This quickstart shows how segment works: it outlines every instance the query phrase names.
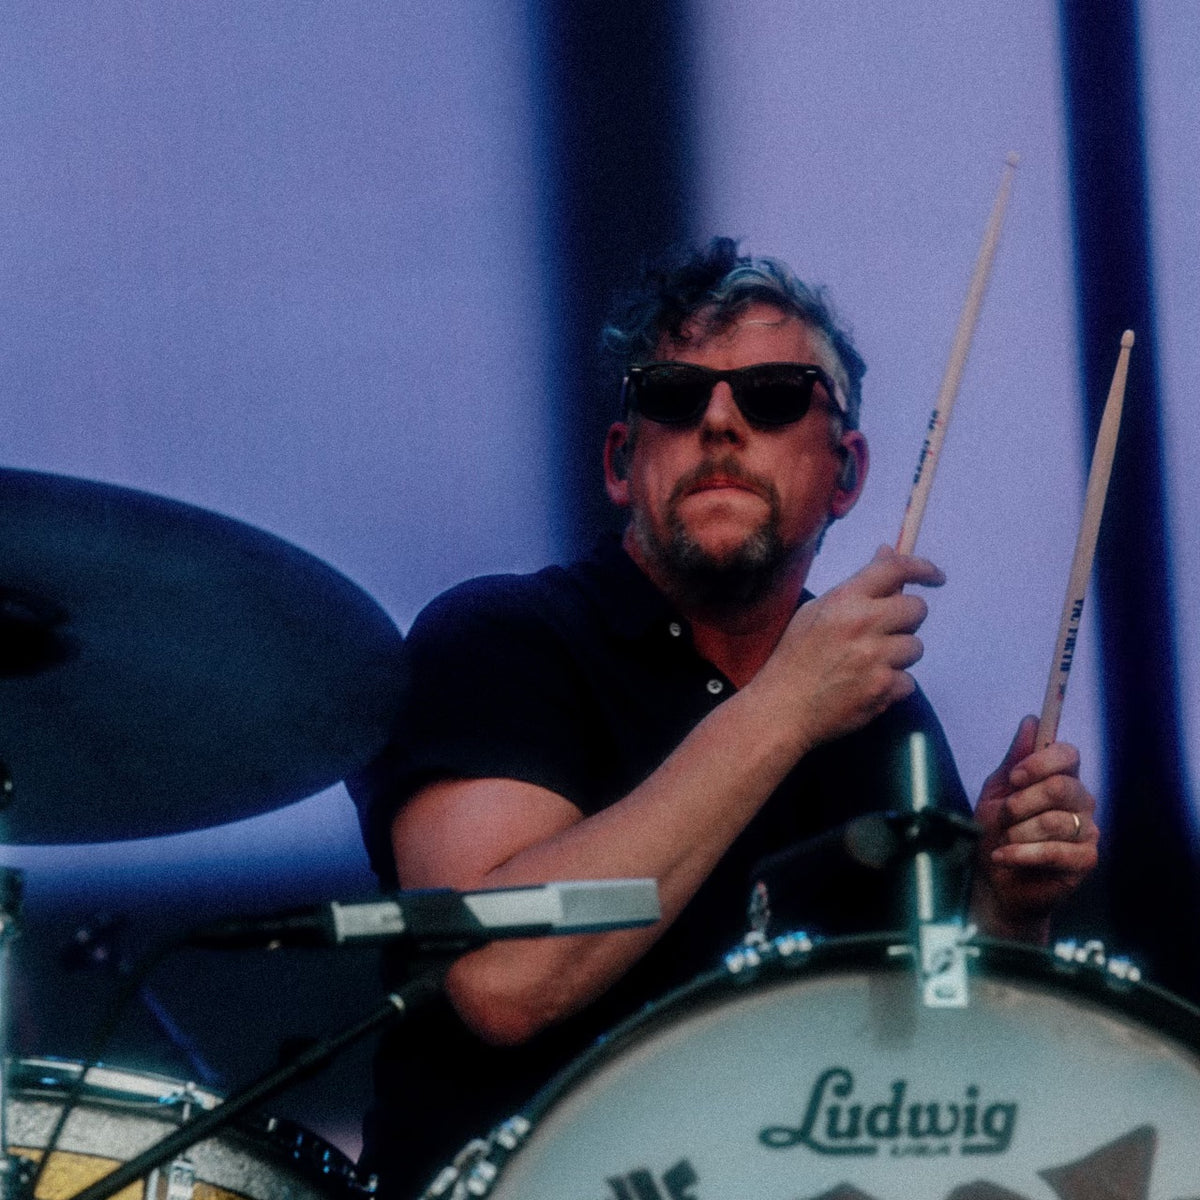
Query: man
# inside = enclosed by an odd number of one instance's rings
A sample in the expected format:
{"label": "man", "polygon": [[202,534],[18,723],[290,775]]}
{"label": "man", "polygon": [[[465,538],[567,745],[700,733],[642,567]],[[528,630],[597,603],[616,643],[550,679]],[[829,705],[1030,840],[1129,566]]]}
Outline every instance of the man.
{"label": "man", "polygon": [[[497,943],[460,959],[448,974],[448,1009],[383,1052],[376,1067],[379,1104],[368,1124],[368,1163],[395,1166],[386,1184],[398,1196],[417,1189],[464,1139],[510,1113],[601,1030],[717,962],[743,929],[747,884],[756,861],[863,813],[904,803],[894,781],[907,731],[927,731],[941,805],[969,812],[943,735],[908,670],[920,657],[925,601],[904,588],[939,586],[944,576],[930,561],[881,549],[861,571],[817,600],[803,588],[826,527],[851,511],[866,482],[869,450],[857,424],[863,363],[819,296],[773,261],[740,258],[733,242],[719,238],[706,250],[650,276],[608,338],[625,359],[625,413],[608,431],[604,467],[608,495],[629,517],[622,540],[572,568],[471,582],[436,600],[416,622],[407,642],[413,687],[400,738],[359,793],[369,845],[386,882],[408,887],[487,888],[562,879],[652,876],[658,880],[663,917],[653,928],[601,935]],[[1026,717],[974,810],[983,829],[971,899],[973,914],[991,935],[1044,940],[1050,911],[1095,865],[1098,834],[1074,749],[1059,743],[1034,753],[1035,721]],[[801,916],[811,932],[895,927],[893,897],[856,886],[817,893]]]}

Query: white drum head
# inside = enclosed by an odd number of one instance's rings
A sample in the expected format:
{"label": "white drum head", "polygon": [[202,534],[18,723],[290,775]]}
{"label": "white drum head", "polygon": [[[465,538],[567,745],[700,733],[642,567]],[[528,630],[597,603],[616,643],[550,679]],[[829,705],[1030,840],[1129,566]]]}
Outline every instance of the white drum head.
{"label": "white drum head", "polygon": [[650,1010],[584,1059],[533,1106],[533,1132],[502,1166],[492,1194],[502,1200],[1082,1200],[1099,1197],[1179,1200],[1200,1191],[1200,1014],[1154,988],[1116,984],[1099,969],[1062,968],[1041,951],[984,945],[972,976],[970,1006],[961,1010],[929,1010],[918,1003],[910,958],[896,958],[880,938],[827,943],[799,965],[774,963],[750,983],[712,975]]}

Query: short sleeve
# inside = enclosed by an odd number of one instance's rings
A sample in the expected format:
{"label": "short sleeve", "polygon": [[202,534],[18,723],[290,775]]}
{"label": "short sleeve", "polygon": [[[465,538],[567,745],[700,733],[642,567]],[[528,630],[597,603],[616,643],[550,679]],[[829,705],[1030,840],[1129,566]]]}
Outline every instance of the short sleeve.
{"label": "short sleeve", "polygon": [[509,778],[542,786],[571,800],[587,778],[585,690],[578,683],[578,667],[568,642],[550,621],[525,577],[475,579],[439,597],[419,615],[406,640],[407,695],[388,747],[363,773],[346,783],[356,803],[372,866],[386,887],[395,883],[389,828],[402,805],[425,784],[441,778]]}

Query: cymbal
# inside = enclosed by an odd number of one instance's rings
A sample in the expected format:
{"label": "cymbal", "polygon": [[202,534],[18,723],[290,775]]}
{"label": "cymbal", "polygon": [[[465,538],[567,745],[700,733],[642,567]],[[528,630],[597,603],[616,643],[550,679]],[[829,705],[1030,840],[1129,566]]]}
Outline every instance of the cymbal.
{"label": "cymbal", "polygon": [[402,685],[400,633],[385,612],[356,585],[315,557],[273,535],[197,507],[126,488],[50,474],[4,469],[0,471],[0,760],[12,787],[0,801],[0,843],[81,843],[161,836],[245,818],[311,795],[361,767],[382,747],[397,713]]}

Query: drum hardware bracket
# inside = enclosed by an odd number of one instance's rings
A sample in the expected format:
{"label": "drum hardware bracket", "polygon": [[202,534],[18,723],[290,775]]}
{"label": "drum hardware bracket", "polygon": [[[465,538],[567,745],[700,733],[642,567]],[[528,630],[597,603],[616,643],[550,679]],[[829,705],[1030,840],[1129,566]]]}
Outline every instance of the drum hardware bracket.
{"label": "drum hardware bracket", "polygon": [[191,1120],[193,1106],[205,1107],[196,1086],[193,1082],[188,1081],[178,1088],[164,1096],[160,1099],[159,1103],[165,1106],[182,1106],[182,1121]]}
{"label": "drum hardware bracket", "polygon": [[919,968],[922,1003],[928,1008],[966,1008],[969,1003],[969,982],[967,969],[968,943],[977,932],[973,925],[964,928],[958,920],[942,922],[927,921],[920,924],[918,930]]}
{"label": "drum hardware bracket", "polygon": [[980,947],[973,943],[978,931],[974,924],[964,927],[956,921],[941,923],[929,923],[919,927],[917,946],[904,942],[888,946],[886,953],[891,958],[918,958],[923,1004],[934,1008],[967,1007],[969,1002],[969,976],[967,972],[967,961],[979,957]]}
{"label": "drum hardware bracket", "polygon": [[195,1165],[186,1156],[182,1155],[172,1161],[166,1168],[164,1188],[163,1174],[160,1168],[153,1169],[147,1177],[144,1195],[147,1200],[193,1200],[195,1191],[196,1175]]}
{"label": "drum hardware bracket", "polygon": [[[452,1164],[442,1169],[425,1192],[421,1194],[420,1200],[472,1200],[489,1195],[498,1175],[503,1161],[520,1147],[532,1129],[532,1123],[524,1115],[519,1114],[503,1122],[490,1132],[485,1139],[475,1138],[456,1155]],[[492,1160],[497,1150],[502,1151],[501,1165]]]}
{"label": "drum hardware bracket", "polygon": [[794,959],[799,961],[813,950],[816,943],[804,931],[791,931],[769,940],[755,930],[745,936],[742,944],[725,956],[724,967],[730,975],[752,978],[764,962]]}
{"label": "drum hardware bracket", "polygon": [[1098,939],[1091,939],[1081,942],[1074,939],[1064,939],[1055,943],[1052,951],[1054,959],[1063,964],[1093,968],[1101,971],[1116,981],[1126,983],[1136,983],[1141,981],[1142,973],[1139,967],[1126,957],[1108,955],[1103,942]]}

